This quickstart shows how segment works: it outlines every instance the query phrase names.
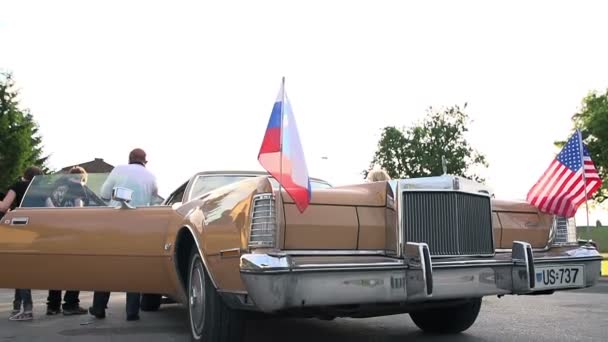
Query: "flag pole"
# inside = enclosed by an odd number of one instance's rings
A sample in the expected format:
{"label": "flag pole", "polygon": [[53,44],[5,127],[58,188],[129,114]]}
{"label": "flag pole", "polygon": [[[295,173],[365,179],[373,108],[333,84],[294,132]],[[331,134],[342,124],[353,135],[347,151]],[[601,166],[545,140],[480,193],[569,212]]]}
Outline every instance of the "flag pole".
{"label": "flag pole", "polygon": [[281,92],[281,101],[280,124],[280,172],[279,189],[279,193],[282,194],[281,188],[283,181],[283,173],[282,169],[283,155],[283,129],[284,131],[283,122],[284,118],[285,96],[285,78],[283,75],[282,79]]}
{"label": "flag pole", "polygon": [[[285,78],[283,75],[282,79],[281,90],[281,100],[280,123],[280,171],[279,190],[278,194],[280,203],[279,201],[280,217],[279,222],[283,222],[284,228],[278,227],[277,239],[281,239],[284,241],[285,232],[286,226],[285,217],[285,210],[283,196],[282,192],[283,174],[282,166],[283,162],[283,134],[284,129],[283,124],[284,118],[285,96]],[[280,244],[278,240],[275,248],[279,248]],[[280,232],[284,232],[282,236],[280,236]]]}
{"label": "flag pole", "polygon": [[579,142],[579,149],[581,160],[582,175],[584,184],[585,201],[586,213],[586,221],[587,225],[586,230],[588,238],[590,238],[589,212],[588,203],[587,182],[585,173],[584,154],[582,138],[582,135],[580,129],[577,129],[578,138]]}

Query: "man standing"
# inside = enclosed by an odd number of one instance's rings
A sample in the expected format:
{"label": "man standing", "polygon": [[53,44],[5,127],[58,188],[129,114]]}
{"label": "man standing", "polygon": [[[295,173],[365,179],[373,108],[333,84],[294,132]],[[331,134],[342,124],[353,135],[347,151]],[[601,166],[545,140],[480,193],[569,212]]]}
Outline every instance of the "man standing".
{"label": "man standing", "polygon": [[[134,206],[148,206],[157,203],[158,194],[158,190],[155,176],[145,167],[147,163],[145,150],[137,148],[129,152],[129,165],[120,165],[114,168],[102,186],[100,193],[103,200],[111,200],[112,191],[114,187],[124,187],[133,191],[133,196],[130,204]],[[119,205],[119,203],[112,201],[111,206]]]}
{"label": "man standing", "polygon": [[[111,200],[112,190],[116,187],[123,187],[132,190],[132,197],[130,204],[135,207],[148,206],[159,203],[158,188],[155,176],[145,167],[147,163],[145,150],[137,148],[129,152],[129,165],[120,165],[114,168],[102,186],[100,193],[102,199],[110,201],[110,205],[115,206],[120,203]],[[110,292],[94,292],[93,306],[89,308],[89,313],[100,319],[105,317],[105,311],[110,296]],[[140,293],[127,293],[126,306],[127,320],[132,321],[139,320],[140,298]]]}

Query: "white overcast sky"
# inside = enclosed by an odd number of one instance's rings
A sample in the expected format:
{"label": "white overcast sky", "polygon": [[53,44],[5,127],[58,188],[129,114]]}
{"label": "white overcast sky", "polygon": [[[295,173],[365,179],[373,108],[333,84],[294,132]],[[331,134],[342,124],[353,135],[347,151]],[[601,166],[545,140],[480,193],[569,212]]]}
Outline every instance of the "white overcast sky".
{"label": "white overcast sky", "polygon": [[588,91],[608,88],[608,1],[244,1],[0,1],[0,69],[12,71],[20,89],[22,106],[30,108],[40,127],[46,152],[51,154],[50,167],[58,168],[99,157],[114,165],[126,162],[129,150],[138,146],[148,151],[149,168],[156,173],[164,196],[195,172],[203,170],[232,169],[260,169],[257,154],[282,76],[286,76],[286,88],[293,106],[310,173],[338,185],[362,181],[360,172],[369,166],[382,127],[387,125],[406,126],[423,117],[426,108],[468,103],[467,111],[473,120],[468,137],[472,145],[487,156],[490,167],[482,173],[500,198],[523,198],[557,153],[552,141],[568,138],[571,127],[571,117]]}

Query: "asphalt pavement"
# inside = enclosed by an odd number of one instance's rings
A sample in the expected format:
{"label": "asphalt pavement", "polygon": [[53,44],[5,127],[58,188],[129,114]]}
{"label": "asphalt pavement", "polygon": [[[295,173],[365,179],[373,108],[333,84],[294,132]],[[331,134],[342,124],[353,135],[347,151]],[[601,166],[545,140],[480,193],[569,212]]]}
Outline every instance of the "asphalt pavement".
{"label": "asphalt pavement", "polygon": [[[323,321],[315,319],[279,319],[255,320],[247,322],[245,342],[270,341],[311,342],[339,341],[372,342],[435,341],[478,342],[485,341],[608,341],[608,278],[603,278],[597,286],[588,289],[562,292],[547,296],[525,296],[485,297],[480,315],[475,324],[464,333],[451,336],[439,336],[424,334],[416,327],[407,314],[363,319],[336,319],[332,321]],[[34,291],[35,309],[35,320],[28,322],[12,322],[5,318],[0,320],[0,342],[9,341],[144,341],[148,342],[165,341],[190,341],[185,308],[177,304],[164,305],[159,312],[142,312],[140,321],[128,323],[125,319],[125,296],[121,293],[113,293],[106,320],[98,320],[88,315],[67,317],[63,316],[45,316],[46,291]],[[12,290],[0,290],[0,316],[8,317],[12,304]],[[84,291],[81,295],[82,306],[88,307],[92,300],[92,293]]]}

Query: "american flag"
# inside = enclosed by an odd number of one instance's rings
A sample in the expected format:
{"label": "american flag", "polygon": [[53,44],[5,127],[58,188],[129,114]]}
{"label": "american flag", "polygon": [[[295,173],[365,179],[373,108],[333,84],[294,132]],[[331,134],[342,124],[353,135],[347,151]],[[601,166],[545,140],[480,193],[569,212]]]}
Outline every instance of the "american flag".
{"label": "american flag", "polygon": [[581,141],[580,131],[577,130],[541,177],[527,194],[527,201],[544,212],[566,217],[573,217],[577,209],[585,200],[585,185],[588,198],[601,187],[602,182],[586,147]]}

